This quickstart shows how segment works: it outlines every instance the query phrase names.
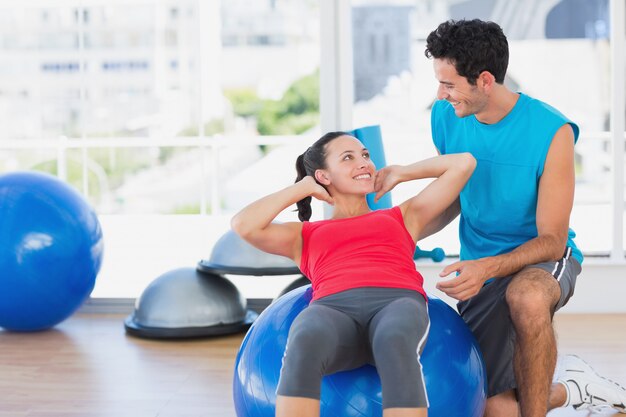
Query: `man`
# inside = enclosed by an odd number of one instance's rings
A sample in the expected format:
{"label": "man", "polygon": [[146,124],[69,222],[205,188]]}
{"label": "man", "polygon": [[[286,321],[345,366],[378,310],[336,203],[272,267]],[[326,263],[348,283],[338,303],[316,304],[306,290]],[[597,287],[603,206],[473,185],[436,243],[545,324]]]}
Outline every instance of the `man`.
{"label": "man", "polygon": [[487,369],[488,395],[485,417],[545,416],[549,409],[571,405],[578,409],[610,407],[626,414],[626,390],[615,383],[599,376],[584,362],[575,356],[564,357],[564,370],[557,383],[552,384],[557,355],[552,319],[554,312],[563,306],[572,295],[583,257],[573,240],[574,234],[568,225],[574,194],[574,148],[579,132],[578,126],[548,105],[526,95],[513,92],[503,85],[508,62],[508,42],[500,27],[491,22],[461,20],[444,22],[427,37],[426,56],[434,59],[434,73],[439,82],[438,99],[432,110],[432,133],[434,142],[440,154],[471,152],[478,162],[475,172],[458,199],[428,232],[439,230],[460,213],[461,260],[446,267],[440,275],[457,274],[454,278],[440,282],[437,288],[459,301],[458,310],[480,343]]}

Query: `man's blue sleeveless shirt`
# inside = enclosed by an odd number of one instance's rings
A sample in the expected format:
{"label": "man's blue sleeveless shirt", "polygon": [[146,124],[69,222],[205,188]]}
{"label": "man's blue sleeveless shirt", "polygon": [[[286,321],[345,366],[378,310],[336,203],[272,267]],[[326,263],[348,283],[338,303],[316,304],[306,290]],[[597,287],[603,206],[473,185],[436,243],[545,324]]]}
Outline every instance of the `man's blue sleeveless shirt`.
{"label": "man's blue sleeveless shirt", "polygon": [[[441,154],[469,152],[477,159],[477,165],[474,173],[460,194],[461,210],[459,233],[461,244],[460,260],[470,260],[507,253],[537,236],[536,213],[539,183],[552,139],[559,128],[568,122],[572,126],[576,142],[579,135],[579,127],[554,108],[525,94],[521,94],[511,112],[497,123],[488,125],[480,122],[472,115],[462,118],[457,117],[451,104],[444,100],[437,101],[432,108],[431,125],[434,144]],[[572,256],[582,264],[583,255],[574,242],[575,232],[569,228],[567,246],[572,248]]]}

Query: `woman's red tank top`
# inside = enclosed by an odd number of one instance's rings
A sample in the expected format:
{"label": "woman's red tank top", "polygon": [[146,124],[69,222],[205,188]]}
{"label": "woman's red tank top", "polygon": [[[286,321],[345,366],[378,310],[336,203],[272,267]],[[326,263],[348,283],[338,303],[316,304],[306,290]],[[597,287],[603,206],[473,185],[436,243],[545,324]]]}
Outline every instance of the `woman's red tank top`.
{"label": "woman's red tank top", "polygon": [[312,282],[314,300],[349,289],[367,287],[403,288],[417,291],[426,297],[423,287],[423,276],[416,270],[413,257],[416,245],[405,226],[400,208],[396,206],[390,209],[377,210],[357,217],[303,223],[302,233],[303,245],[300,269]]}

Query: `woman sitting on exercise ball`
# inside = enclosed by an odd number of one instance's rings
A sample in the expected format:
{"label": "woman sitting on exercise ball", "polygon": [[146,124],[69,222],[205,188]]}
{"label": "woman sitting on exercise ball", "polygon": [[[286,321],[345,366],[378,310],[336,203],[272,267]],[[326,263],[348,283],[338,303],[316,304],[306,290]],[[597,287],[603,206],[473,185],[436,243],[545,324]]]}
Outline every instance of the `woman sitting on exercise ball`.
{"label": "woman sitting on exercise ball", "polygon": [[[381,379],[384,416],[426,416],[428,404],[420,358],[429,330],[429,320],[422,276],[416,271],[413,256],[416,243],[424,234],[425,226],[452,204],[473,172],[476,162],[470,154],[452,154],[436,157],[405,166],[390,166],[377,171],[362,143],[344,132],[331,132],[318,139],[296,162],[298,176],[295,184],[260,199],[246,207],[232,219],[232,227],[242,238],[261,250],[291,258],[312,282],[313,296],[311,304],[299,314],[290,329],[277,392],[276,416],[319,416],[321,379],[325,375],[370,364],[375,365]],[[421,192],[398,206],[373,212],[367,204],[366,194],[376,191],[376,200],[400,183],[423,178],[436,178]],[[312,197],[333,205],[332,219],[309,223]],[[279,213],[296,203],[300,222],[272,223]]]}

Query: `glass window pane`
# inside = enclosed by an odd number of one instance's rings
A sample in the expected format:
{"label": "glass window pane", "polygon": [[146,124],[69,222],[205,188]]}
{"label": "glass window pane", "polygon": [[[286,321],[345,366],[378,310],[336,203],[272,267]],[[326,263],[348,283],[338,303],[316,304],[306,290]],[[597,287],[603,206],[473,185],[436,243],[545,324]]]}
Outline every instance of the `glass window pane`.
{"label": "glass window pane", "polygon": [[[155,106],[147,108],[159,117],[145,117],[147,123],[166,121],[171,124],[143,130],[139,136],[188,140],[201,135],[223,137],[218,150],[211,147],[170,146],[151,149],[122,148],[90,150],[89,155],[107,175],[109,197],[98,197],[104,231],[107,238],[107,257],[92,297],[137,296],[157,276],[173,268],[192,267],[201,259],[209,258],[212,246],[229,229],[231,215],[254,199],[293,182],[295,157],[303,151],[301,142],[293,146],[257,145],[260,136],[286,135],[290,137],[319,131],[319,34],[317,1],[298,0],[281,2],[250,1],[198,2],[179,1],[154,12],[163,30],[154,32],[154,46],[162,56],[163,67],[150,69],[150,74],[163,80],[148,92]],[[232,277],[245,297],[275,297],[293,277],[266,278],[252,277]],[[116,102],[106,108],[120,112],[122,120],[128,121],[143,104],[139,101],[130,101],[127,108]],[[111,137],[136,135],[132,131],[112,132]],[[203,200],[209,216],[197,216]],[[288,211],[280,220],[293,220],[295,215]],[[213,204],[218,204],[221,215],[213,210]],[[175,216],[161,216],[156,214],[179,214]],[[101,104],[93,100],[89,106]],[[322,213],[321,204],[315,212]]]}
{"label": "glass window pane", "polygon": [[35,149],[12,149],[0,148],[0,174],[15,171],[22,171],[31,170],[45,172],[56,175],[57,167],[57,154],[56,150],[43,148]]}
{"label": "glass window pane", "polygon": [[[27,169],[44,170],[59,175],[83,192],[96,210],[104,227],[107,252],[93,297],[137,297],[149,282],[166,270],[194,263],[209,256],[211,246],[228,228],[231,214],[267,190],[259,181],[272,184],[275,178],[265,175],[269,159],[290,172],[277,174],[293,182],[294,151],[283,154],[273,145],[258,145],[259,135],[286,135],[290,138],[319,129],[319,32],[318,3],[311,0],[267,1],[213,1],[182,0],[165,2],[149,1],[114,2],[110,4],[86,2],[40,3],[0,5],[0,140],[50,139],[48,150],[0,148],[0,172]],[[207,139],[199,146],[199,136],[213,137],[225,137],[216,148]],[[264,287],[255,280],[245,294]],[[70,138],[59,146],[58,138]],[[83,138],[87,140],[85,149],[81,148]]]}
{"label": "glass window pane", "polygon": [[0,28],[0,123],[3,127],[0,133],[0,139],[21,139],[51,137],[76,134],[79,120],[80,61],[78,51],[79,31],[74,17],[75,7],[22,7],[5,5],[0,8],[1,23]]}
{"label": "glass window pane", "polygon": [[[399,0],[353,0],[355,101],[354,110],[354,126],[380,124],[384,137],[388,163],[399,163],[421,159],[435,154],[430,131],[430,107],[436,98],[437,85],[431,62],[424,55],[426,36],[444,20],[480,18],[500,23],[509,40],[510,58],[505,84],[513,91],[520,91],[554,106],[580,126],[582,134],[576,148],[576,171],[577,177],[575,203],[571,218],[571,227],[576,231],[578,244],[585,253],[608,253],[611,245],[611,162],[609,130],[610,92],[610,46],[608,38],[608,0],[596,0],[582,3],[574,2],[525,2]],[[452,226],[421,243],[442,247],[449,253],[458,253],[459,245],[456,229]],[[415,192],[413,187],[410,193],[399,190],[393,193],[394,202],[400,202]]]}
{"label": "glass window pane", "polygon": [[222,2],[221,17],[221,86],[227,105],[225,128],[227,134],[252,135],[297,135],[316,128],[319,123],[319,7],[316,1],[298,0],[278,2],[235,0]]}
{"label": "glass window pane", "polygon": [[94,148],[88,150],[87,163],[90,180],[89,197],[101,214],[200,214],[200,190],[202,186],[202,152],[199,148],[177,147],[128,147]]}

